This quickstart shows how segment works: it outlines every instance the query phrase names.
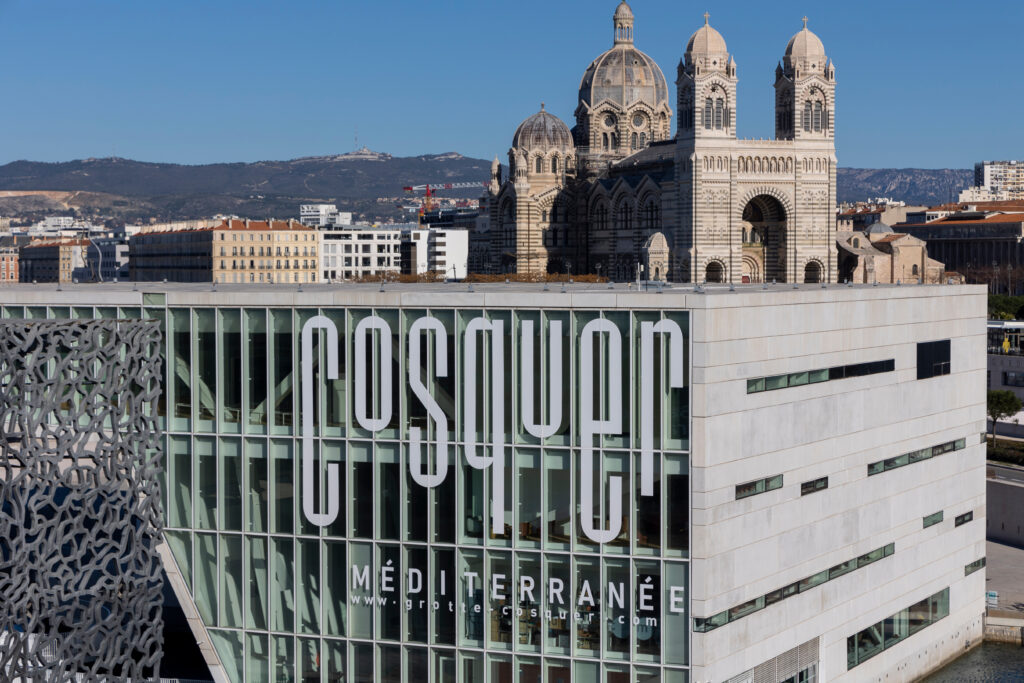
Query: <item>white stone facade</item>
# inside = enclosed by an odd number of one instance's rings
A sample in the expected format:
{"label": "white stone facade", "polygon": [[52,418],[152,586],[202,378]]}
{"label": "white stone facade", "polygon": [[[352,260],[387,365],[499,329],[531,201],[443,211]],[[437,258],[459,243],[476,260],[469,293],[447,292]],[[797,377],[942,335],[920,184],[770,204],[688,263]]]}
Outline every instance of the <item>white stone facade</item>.
{"label": "white stone facade", "polygon": [[[686,296],[692,308],[692,616],[708,618],[891,543],[894,554],[705,633],[693,633],[693,681],[749,680],[741,675],[802,644],[818,639],[817,681],[912,681],[981,640],[984,609],[984,569],[965,576],[965,566],[985,556],[985,453],[981,435],[985,428],[985,289],[978,287],[931,286],[889,287],[768,292],[745,290],[727,295]],[[847,638],[945,588],[949,588],[949,615],[852,669],[847,666]],[[895,371],[747,394],[747,379],[893,358]],[[918,380],[916,343],[950,339],[949,375]],[[966,447],[868,477],[868,464],[962,438]],[[782,474],[780,488],[736,501],[736,485]],[[802,483],[828,476],[826,490],[801,496]],[[923,517],[942,510],[943,522],[924,529]],[[955,517],[972,511],[973,521],[955,527]]]}

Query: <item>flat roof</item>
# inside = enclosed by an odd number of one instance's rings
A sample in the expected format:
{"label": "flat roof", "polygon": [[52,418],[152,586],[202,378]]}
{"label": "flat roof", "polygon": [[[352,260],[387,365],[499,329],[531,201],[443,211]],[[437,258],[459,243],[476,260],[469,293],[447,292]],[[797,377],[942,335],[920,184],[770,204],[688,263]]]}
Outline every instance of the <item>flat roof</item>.
{"label": "flat roof", "polygon": [[977,295],[986,295],[986,285],[927,285],[765,284],[707,284],[697,288],[692,284],[674,283],[637,289],[636,283],[549,283],[546,289],[544,283],[384,283],[357,283],[286,285],[137,282],[77,284],[14,284],[0,287],[0,305],[47,305],[51,306],[102,305],[136,306],[162,305],[143,295],[163,295],[167,306],[329,307],[333,306],[539,308],[723,308],[882,299]]}

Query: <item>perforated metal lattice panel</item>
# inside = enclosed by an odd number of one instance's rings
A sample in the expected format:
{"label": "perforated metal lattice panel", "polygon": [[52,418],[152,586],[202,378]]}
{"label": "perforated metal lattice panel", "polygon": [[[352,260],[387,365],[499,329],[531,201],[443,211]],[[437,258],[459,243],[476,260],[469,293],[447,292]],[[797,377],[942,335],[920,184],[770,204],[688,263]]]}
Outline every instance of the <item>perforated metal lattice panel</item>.
{"label": "perforated metal lattice panel", "polygon": [[162,647],[162,581],[157,547],[162,531],[160,484],[162,451],[156,413],[161,392],[160,324],[146,321],[4,321],[0,322],[0,679],[62,681],[143,679],[158,676]]}

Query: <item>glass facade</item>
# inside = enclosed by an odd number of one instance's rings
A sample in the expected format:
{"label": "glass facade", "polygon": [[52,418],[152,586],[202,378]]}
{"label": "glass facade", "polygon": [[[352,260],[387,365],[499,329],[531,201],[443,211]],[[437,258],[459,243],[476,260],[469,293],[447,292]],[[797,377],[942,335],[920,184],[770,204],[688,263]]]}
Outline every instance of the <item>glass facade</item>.
{"label": "glass facade", "polygon": [[231,680],[504,682],[521,680],[555,682],[687,681],[689,660],[689,417],[688,316],[682,311],[634,310],[182,307],[156,305],[143,309],[3,309],[4,317],[157,317],[166,325],[166,539]]}

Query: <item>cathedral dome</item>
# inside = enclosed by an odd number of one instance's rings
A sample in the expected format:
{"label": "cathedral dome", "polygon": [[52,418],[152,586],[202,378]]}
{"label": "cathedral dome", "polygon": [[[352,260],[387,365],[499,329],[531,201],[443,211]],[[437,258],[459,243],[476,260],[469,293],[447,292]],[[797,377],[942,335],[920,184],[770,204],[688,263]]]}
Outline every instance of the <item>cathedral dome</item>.
{"label": "cathedral dome", "polygon": [[824,45],[817,35],[810,31],[807,27],[805,17],[803,29],[793,36],[787,45],[785,53],[785,57],[791,61],[795,60],[816,59],[824,61],[826,57]]}
{"label": "cathedral dome", "polygon": [[662,104],[668,104],[668,85],[660,67],[647,55],[628,43],[620,43],[593,61],[582,77],[579,92],[579,102],[592,106],[604,100],[608,100],[624,109],[635,102],[642,101],[656,111]]}
{"label": "cathedral dome", "polygon": [[623,110],[637,102],[642,102],[656,112],[663,104],[668,106],[669,92],[667,82],[659,66],[647,55],[634,46],[634,15],[629,5],[623,0],[618,6],[613,16],[614,34],[614,45],[591,63],[582,77],[579,90],[579,103],[589,108],[603,101],[609,101]]}
{"label": "cathedral dome", "polygon": [[512,147],[534,151],[544,151],[554,149],[570,152],[573,148],[572,136],[568,127],[563,121],[545,110],[542,103],[540,111],[524,120],[517,129],[514,135]]}
{"label": "cathedral dome", "polygon": [[727,54],[727,49],[726,42],[721,34],[715,29],[709,25],[709,15],[705,14],[705,25],[696,31],[690,38],[686,48],[686,54],[699,54],[703,55],[718,54]]}

